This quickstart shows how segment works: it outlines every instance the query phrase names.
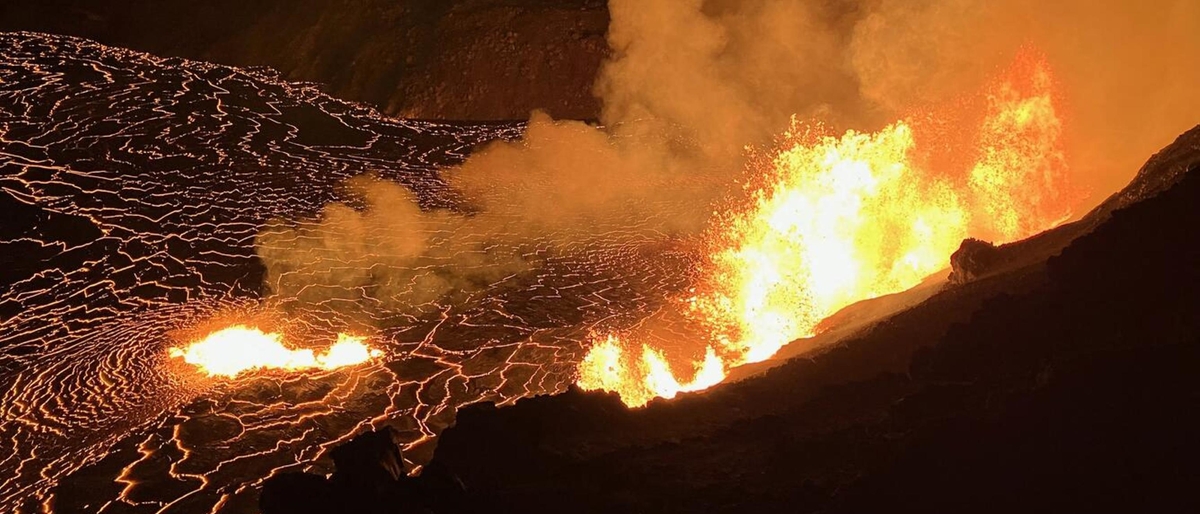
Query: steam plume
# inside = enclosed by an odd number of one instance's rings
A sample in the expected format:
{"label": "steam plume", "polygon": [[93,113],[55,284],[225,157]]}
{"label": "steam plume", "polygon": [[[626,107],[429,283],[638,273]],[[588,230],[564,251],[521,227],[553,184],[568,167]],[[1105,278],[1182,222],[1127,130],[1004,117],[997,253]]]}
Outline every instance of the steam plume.
{"label": "steam plume", "polygon": [[1054,67],[1065,101],[1067,157],[1076,183],[1092,191],[1094,204],[1128,180],[1139,162],[1170,137],[1200,120],[1200,68],[1200,4],[1187,0],[1145,1],[927,0],[610,0],[611,24],[608,38],[613,54],[597,78],[595,92],[603,101],[600,128],[534,113],[523,141],[491,144],[443,176],[473,205],[473,215],[420,210],[402,187],[368,179],[355,180],[349,190],[365,200],[365,210],[330,204],[316,226],[267,230],[259,238],[259,253],[267,266],[274,293],[320,299],[369,288],[391,308],[402,308],[497,279],[535,264],[497,248],[514,247],[535,237],[554,245],[645,231],[689,235],[705,227],[716,199],[732,190],[744,167],[748,146],[764,145],[788,127],[790,117],[817,118],[838,129],[876,130],[916,108],[948,101],[975,90],[1026,46],[1037,47]]}

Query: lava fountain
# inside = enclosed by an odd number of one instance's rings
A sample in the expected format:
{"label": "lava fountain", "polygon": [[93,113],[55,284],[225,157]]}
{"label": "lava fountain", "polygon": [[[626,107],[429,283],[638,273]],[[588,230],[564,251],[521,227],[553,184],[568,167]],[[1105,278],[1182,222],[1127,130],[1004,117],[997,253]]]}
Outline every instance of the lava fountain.
{"label": "lava fountain", "polygon": [[259,329],[241,325],[235,325],[214,332],[205,337],[182,348],[176,347],[169,349],[169,355],[173,358],[180,358],[210,376],[234,377],[251,370],[268,369],[294,371],[321,369],[328,370],[360,364],[381,356],[383,352],[365,345],[365,338],[340,333],[336,342],[325,351],[319,354],[310,349],[289,349],[282,342],[282,335],[278,333],[266,333]]}
{"label": "lava fountain", "polygon": [[[1005,243],[1045,230],[1070,219],[1075,198],[1066,183],[1066,167],[1060,142],[1061,124],[1056,108],[1052,75],[1044,59],[1025,54],[981,94],[981,115],[974,120],[976,129],[955,127],[955,131],[976,134],[966,150],[939,142],[922,149],[921,122],[901,119],[872,134],[852,130],[836,137],[820,124],[793,121],[770,158],[758,164],[746,205],[716,220],[704,238],[709,251],[701,281],[689,296],[679,300],[686,317],[708,334],[704,359],[688,363],[693,380],[680,382],[663,352],[643,344],[639,354],[635,338],[610,335],[598,338],[579,367],[579,386],[617,392],[628,406],[641,406],[656,397],[672,398],[679,392],[703,389],[722,381],[728,368],[769,358],[788,342],[813,335],[820,321],[852,303],[906,290],[948,266],[950,255],[968,235]],[[935,169],[932,163],[969,162],[960,169]],[[959,114],[956,125],[971,117]]]}

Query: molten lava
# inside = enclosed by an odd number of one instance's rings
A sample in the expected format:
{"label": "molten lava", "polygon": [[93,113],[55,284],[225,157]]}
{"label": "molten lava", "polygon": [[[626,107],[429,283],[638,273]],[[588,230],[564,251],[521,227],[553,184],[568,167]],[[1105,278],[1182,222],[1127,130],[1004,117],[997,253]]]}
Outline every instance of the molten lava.
{"label": "molten lava", "polygon": [[769,184],[757,192],[751,210],[729,217],[717,237],[723,247],[713,255],[706,291],[691,304],[698,314],[714,328],[714,339],[736,363],[762,361],[793,339],[810,335],[821,320],[853,302],[910,288],[946,265],[949,256],[966,234],[968,216],[951,184],[924,174],[911,163],[914,144],[911,127],[901,121],[871,135],[851,131],[838,138],[804,132],[788,133],[785,138],[796,143],[776,155]]}
{"label": "molten lava", "polygon": [[662,352],[643,344],[640,360],[632,360],[632,366],[626,366],[624,345],[620,337],[609,334],[604,341],[596,343],[579,366],[580,378],[576,384],[586,390],[604,390],[617,392],[627,405],[640,406],[657,397],[674,398],[678,393],[703,390],[722,381],[725,377],[725,365],[712,347],[707,348],[705,357],[694,372],[694,378],[686,383],[680,383]]}
{"label": "molten lava", "polygon": [[1053,79],[1044,61],[1026,57],[1016,63],[1010,73],[1011,77],[992,86],[987,93],[987,115],[979,132],[979,158],[968,174],[968,184],[975,218],[983,222],[972,228],[974,235],[1000,242],[1012,241],[1026,237],[1062,223],[1071,217],[1071,208],[1076,200],[1076,193],[1067,183],[1068,167],[1061,145],[1062,123],[1057,114],[1053,94]]}
{"label": "molten lava", "polygon": [[641,406],[655,397],[673,398],[679,392],[703,389],[723,380],[725,369],[769,358],[788,342],[813,335],[819,322],[852,303],[909,289],[949,265],[949,256],[969,234],[1002,243],[1031,235],[1069,220],[1074,199],[1066,183],[1066,162],[1060,147],[1061,124],[1055,107],[1052,78],[1044,60],[1024,58],[986,92],[982,117],[965,170],[928,170],[930,162],[955,162],[932,154],[944,148],[919,149],[913,121],[898,121],[874,133],[849,131],[839,137],[828,134],[820,124],[793,123],[759,176],[747,207],[720,218],[706,236],[711,253],[694,295],[684,300],[689,318],[710,333],[704,360],[690,365],[694,379],[681,384],[663,352],[644,345],[639,356],[623,338],[609,336],[594,344],[578,369],[581,388],[617,391],[628,406]]}
{"label": "molten lava", "polygon": [[170,348],[169,355],[174,358],[180,357],[210,376],[234,377],[244,372],[259,369],[273,369],[293,371],[315,369],[327,370],[359,364],[382,355],[380,350],[372,349],[364,343],[366,338],[339,333],[337,342],[319,355],[311,349],[289,349],[282,344],[280,333],[266,333],[258,329],[240,325],[236,325],[215,332],[183,348]]}

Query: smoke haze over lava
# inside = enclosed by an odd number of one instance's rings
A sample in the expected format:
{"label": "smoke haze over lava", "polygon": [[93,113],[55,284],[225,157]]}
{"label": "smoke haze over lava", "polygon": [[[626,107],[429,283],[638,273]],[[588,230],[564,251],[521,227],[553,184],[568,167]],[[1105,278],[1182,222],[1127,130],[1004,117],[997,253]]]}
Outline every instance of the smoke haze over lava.
{"label": "smoke haze over lava", "polygon": [[[795,124],[870,132],[891,130],[898,121],[917,123],[913,156],[897,154],[896,161],[921,160],[922,173],[959,181],[929,187],[971,189],[971,194],[924,193],[935,206],[909,206],[915,217],[897,223],[927,225],[939,242],[878,263],[885,269],[922,252],[921,275],[943,269],[956,242],[969,235],[1007,242],[1051,227],[1085,210],[1128,178],[1112,171],[1129,169],[1159,142],[1131,149],[1124,135],[1095,133],[1096,127],[1114,125],[1075,121],[1098,112],[1129,119],[1118,124],[1151,123],[1166,139],[1200,114],[1200,104],[1190,94],[1171,95],[1173,121],[1145,121],[1147,109],[1116,109],[1145,99],[1116,76],[1079,71],[1098,57],[1115,60],[1104,68],[1165,68],[1171,60],[1133,60],[1115,40],[1091,37],[1099,31],[1118,31],[1149,40],[1145,27],[1131,21],[1155,21],[1159,31],[1190,31],[1174,14],[1193,8],[1178,2],[1167,9],[1125,3],[1098,12],[1084,2],[1061,4],[1050,11],[1030,2],[903,3],[899,2],[613,1],[608,39],[614,55],[602,67],[595,89],[603,106],[598,128],[534,113],[521,141],[493,143],[442,176],[472,210],[464,217],[372,200],[362,216],[343,206],[329,206],[320,231],[340,239],[321,243],[324,257],[314,257],[308,242],[322,237],[284,237],[299,244],[272,244],[259,251],[281,290],[339,290],[363,286],[385,290],[403,306],[405,297],[474,289],[473,285],[537,263],[497,250],[537,238],[559,247],[582,244],[595,236],[620,239],[664,236],[697,262],[710,258],[713,223],[740,201],[738,189],[762,173],[751,157],[772,150]],[[833,294],[845,298],[812,312],[783,314],[808,321],[771,321],[743,309],[740,331],[774,332],[764,345],[730,341],[729,329],[681,328],[698,321],[659,311],[644,317],[667,341],[645,347],[635,342],[623,353],[643,355],[642,368],[654,368],[667,347],[683,348],[683,357],[665,359],[684,368],[709,369],[711,347],[744,347],[723,357],[725,367],[765,358],[794,338],[809,335],[817,322],[847,304],[912,287],[923,277],[916,276],[888,285],[865,283]],[[396,238],[414,224],[470,225],[470,239],[457,238],[455,228],[440,228],[455,256],[438,262],[440,282],[428,284],[371,272],[375,253],[424,255],[423,237],[406,238],[398,251],[367,250],[390,244],[347,230],[346,217]],[[596,343],[617,344],[604,332],[634,328],[613,323],[595,337]],[[789,289],[793,304],[813,291],[801,282]],[[730,298],[708,301],[699,324],[713,322],[714,306]],[[1181,61],[1198,49],[1184,45],[1165,51]],[[666,384],[666,390],[689,389],[675,378],[643,377]],[[583,384],[613,383],[613,379],[583,376]],[[813,281],[829,269],[804,271]],[[1095,148],[1104,148],[1102,163],[1091,155]],[[609,366],[587,365],[584,375]]]}
{"label": "smoke haze over lava", "polygon": [[[419,464],[460,405],[561,392],[592,365],[600,372],[642,366],[616,382],[583,378],[586,386],[616,390],[637,383],[630,404],[712,386],[734,365],[764,358],[849,303],[909,288],[943,268],[960,238],[973,235],[1004,241],[1025,237],[1081,213],[1127,181],[1135,163],[1200,117],[1200,72],[1187,65],[1199,57],[1200,8],[1193,1],[1112,3],[955,0],[950,2],[862,1],[611,0],[610,57],[595,83],[603,108],[598,125],[533,113],[528,123],[448,124],[393,120],[259,70],[244,70],[146,55],[66,37],[12,33],[0,39],[0,160],[5,207],[17,219],[2,237],[6,253],[28,257],[6,270],[0,362],[3,410],[0,508],[99,511],[127,508],[252,511],[255,490],[267,476],[291,470],[327,470],[326,449],[366,428],[387,423],[400,427],[409,458]],[[856,248],[869,263],[821,299],[809,270],[783,269],[757,298],[734,290],[749,269],[776,269],[741,249],[777,242],[760,228],[779,220],[791,192],[810,206],[840,194],[808,195],[811,183],[843,175],[813,164],[830,153],[867,166],[867,230],[834,229],[843,239],[881,241],[902,232],[907,239]],[[343,368],[303,365],[304,372],[248,372],[215,379],[168,357],[171,350],[240,324],[264,336],[286,333],[288,351],[322,350],[344,333],[366,336],[376,353]],[[767,261],[805,263],[790,246]],[[749,348],[740,334],[757,331],[767,343]],[[804,236],[817,240],[825,227],[813,222]],[[777,322],[776,311],[805,319]]]}

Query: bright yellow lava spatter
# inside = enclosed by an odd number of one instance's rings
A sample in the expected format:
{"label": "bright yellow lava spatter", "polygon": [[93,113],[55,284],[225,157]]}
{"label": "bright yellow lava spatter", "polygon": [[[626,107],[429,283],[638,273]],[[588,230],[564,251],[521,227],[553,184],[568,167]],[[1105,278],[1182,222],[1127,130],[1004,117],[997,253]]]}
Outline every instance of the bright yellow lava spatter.
{"label": "bright yellow lava spatter", "polygon": [[795,123],[782,140],[748,209],[719,220],[707,236],[712,250],[705,273],[693,296],[685,299],[689,317],[706,328],[710,336],[704,359],[686,366],[693,379],[679,380],[663,352],[627,336],[598,335],[579,367],[578,385],[585,389],[616,391],[627,405],[640,406],[657,397],[672,398],[681,392],[700,390],[721,382],[730,367],[767,359],[792,340],[813,335],[817,323],[851,303],[909,289],[949,264],[949,257],[968,233],[1001,242],[1023,238],[1061,223],[1071,216],[1070,203],[1058,192],[1066,180],[1060,141],[1061,125],[1054,105],[1048,68],[1043,63],[1022,69],[1030,90],[1022,92],[1003,80],[987,94],[987,113],[978,134],[977,162],[956,182],[918,167],[913,156],[916,144],[912,124],[900,120],[875,133],[847,132],[839,137],[819,134],[821,128]]}

